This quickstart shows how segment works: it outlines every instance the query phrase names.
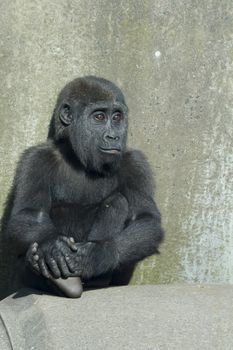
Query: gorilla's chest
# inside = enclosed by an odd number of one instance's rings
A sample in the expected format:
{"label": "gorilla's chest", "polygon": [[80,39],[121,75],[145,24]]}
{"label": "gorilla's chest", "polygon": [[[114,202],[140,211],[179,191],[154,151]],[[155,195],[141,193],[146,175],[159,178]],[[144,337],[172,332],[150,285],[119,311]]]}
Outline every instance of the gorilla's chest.
{"label": "gorilla's chest", "polygon": [[105,177],[89,176],[81,172],[77,174],[75,173],[63,174],[63,176],[57,176],[53,185],[52,196],[52,201],[55,203],[60,203],[73,204],[82,206],[86,206],[91,205],[102,202],[106,198],[113,192],[118,188],[118,180],[116,176],[110,177]]}

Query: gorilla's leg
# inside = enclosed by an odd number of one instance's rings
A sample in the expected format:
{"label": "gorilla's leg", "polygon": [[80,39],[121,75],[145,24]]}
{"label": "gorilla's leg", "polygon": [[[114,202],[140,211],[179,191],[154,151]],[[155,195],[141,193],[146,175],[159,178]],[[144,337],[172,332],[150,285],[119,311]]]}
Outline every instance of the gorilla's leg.
{"label": "gorilla's leg", "polygon": [[124,285],[128,285],[130,281],[134,271],[136,263],[132,263],[118,269],[118,270],[113,271],[112,278],[110,284],[116,286]]}
{"label": "gorilla's leg", "polygon": [[[128,203],[125,197],[118,192],[113,194],[104,201],[101,205],[96,216],[96,219],[93,225],[91,232],[88,237],[88,241],[92,241],[105,240],[115,236],[121,232],[124,228],[126,223],[129,219],[129,214]],[[105,287],[109,286],[115,273],[111,271],[103,275],[93,278],[90,280],[84,281],[85,288],[92,288]],[[127,273],[126,279],[128,282],[129,278]]]}
{"label": "gorilla's leg", "polygon": [[129,218],[129,212],[128,203],[125,197],[120,193],[116,192],[104,200],[101,204],[99,208],[90,233],[88,236],[88,241],[100,241],[107,240],[114,237],[118,234],[123,230],[126,223]]}
{"label": "gorilla's leg", "polygon": [[[101,207],[99,211],[92,229],[91,233],[88,238],[90,240],[107,239],[115,236],[120,233],[132,218],[134,213],[130,213],[127,200],[123,195],[119,193],[115,193],[109,197],[103,202]],[[110,284],[113,285],[126,285],[129,283],[134,271],[135,267],[135,263],[131,263],[126,266],[122,266],[117,270],[91,280],[85,283],[85,285],[96,287],[106,286]]]}

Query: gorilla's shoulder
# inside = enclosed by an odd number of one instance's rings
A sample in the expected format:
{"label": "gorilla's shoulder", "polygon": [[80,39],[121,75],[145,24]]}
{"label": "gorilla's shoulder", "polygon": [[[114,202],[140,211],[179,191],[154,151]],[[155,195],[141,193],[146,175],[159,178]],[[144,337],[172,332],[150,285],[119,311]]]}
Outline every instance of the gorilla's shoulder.
{"label": "gorilla's shoulder", "polygon": [[22,154],[19,160],[18,165],[18,169],[26,168],[31,167],[29,168],[40,170],[41,168],[46,166],[55,160],[58,156],[55,147],[54,147],[52,142],[48,141],[49,142],[42,143],[38,145],[27,148]]}
{"label": "gorilla's shoulder", "polygon": [[146,172],[149,167],[149,164],[147,158],[143,152],[139,150],[130,149],[126,151],[123,157],[123,168],[125,168],[125,167],[129,170],[132,168],[133,171],[140,171],[138,172],[145,170]]}
{"label": "gorilla's shoulder", "polygon": [[129,186],[139,187],[140,189],[144,188],[144,190],[149,189],[150,194],[153,188],[153,178],[150,166],[146,156],[142,151],[138,150],[131,150],[131,149],[126,151],[123,157],[122,164],[121,174],[122,176]]}

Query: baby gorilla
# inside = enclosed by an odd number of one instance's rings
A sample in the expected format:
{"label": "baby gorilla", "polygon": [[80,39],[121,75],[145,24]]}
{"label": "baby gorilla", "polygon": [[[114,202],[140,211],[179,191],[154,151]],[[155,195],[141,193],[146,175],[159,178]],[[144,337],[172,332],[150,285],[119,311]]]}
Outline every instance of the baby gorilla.
{"label": "baby gorilla", "polygon": [[102,78],[89,76],[76,79],[65,86],[58,97],[49,128],[48,138],[46,142],[25,151],[19,163],[13,185],[8,200],[3,219],[4,236],[18,260],[15,268],[20,267],[20,277],[24,285],[71,297],[79,297],[82,292],[81,278],[84,286],[102,286],[128,283],[136,263],[146,257],[157,252],[163,237],[160,214],[153,198],[153,183],[150,169],[144,154],[139,151],[127,149],[128,108],[121,90],[112,83]]}

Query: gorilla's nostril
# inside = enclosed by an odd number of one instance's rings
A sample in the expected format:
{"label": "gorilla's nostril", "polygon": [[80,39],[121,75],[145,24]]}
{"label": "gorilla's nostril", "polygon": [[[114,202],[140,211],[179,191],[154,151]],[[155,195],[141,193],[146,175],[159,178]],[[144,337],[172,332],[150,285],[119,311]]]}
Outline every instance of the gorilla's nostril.
{"label": "gorilla's nostril", "polygon": [[107,135],[107,139],[114,140],[119,140],[119,137],[117,136]]}

